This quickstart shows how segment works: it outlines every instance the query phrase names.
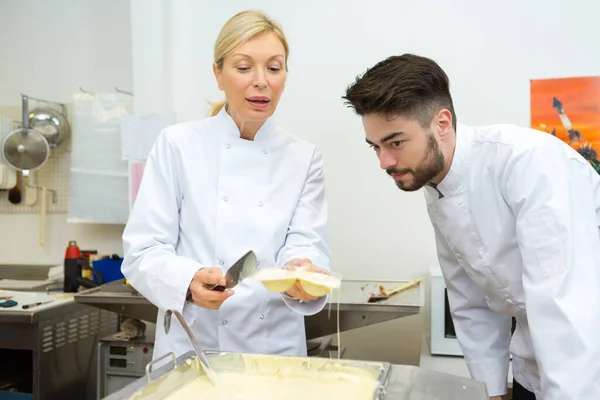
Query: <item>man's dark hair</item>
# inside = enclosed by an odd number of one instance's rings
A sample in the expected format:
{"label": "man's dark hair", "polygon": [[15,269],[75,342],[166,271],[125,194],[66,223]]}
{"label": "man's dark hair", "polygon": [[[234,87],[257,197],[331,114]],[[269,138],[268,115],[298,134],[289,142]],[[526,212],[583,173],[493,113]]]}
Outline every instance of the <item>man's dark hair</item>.
{"label": "man's dark hair", "polygon": [[393,56],[381,61],[364,73],[362,77],[357,77],[355,82],[349,86],[343,99],[347,105],[355,110],[358,115],[379,114],[392,118],[400,115],[417,120],[424,127],[429,126],[436,112],[441,108],[446,108],[452,113],[452,125],[456,131],[456,118],[452,98],[450,94],[448,77],[438,64],[431,59],[411,54],[405,54],[400,56]]}

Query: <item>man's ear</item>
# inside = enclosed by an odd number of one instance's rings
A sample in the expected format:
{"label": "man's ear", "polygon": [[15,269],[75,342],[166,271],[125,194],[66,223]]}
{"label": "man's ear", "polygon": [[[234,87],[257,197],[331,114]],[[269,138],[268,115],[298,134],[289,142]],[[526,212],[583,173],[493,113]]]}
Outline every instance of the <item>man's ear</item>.
{"label": "man's ear", "polygon": [[447,108],[439,110],[434,119],[436,127],[438,128],[439,135],[442,140],[446,138],[452,131],[453,125],[453,121],[452,114]]}

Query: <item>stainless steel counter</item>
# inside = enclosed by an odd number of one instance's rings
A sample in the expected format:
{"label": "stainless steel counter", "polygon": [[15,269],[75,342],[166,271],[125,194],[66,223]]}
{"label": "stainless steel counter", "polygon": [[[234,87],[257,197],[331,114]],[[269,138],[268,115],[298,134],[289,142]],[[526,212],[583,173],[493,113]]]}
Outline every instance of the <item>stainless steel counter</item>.
{"label": "stainless steel counter", "polygon": [[[0,366],[4,380],[11,382],[18,379],[20,383],[28,388],[34,400],[43,399],[74,398],[81,399],[90,398],[95,394],[96,346],[99,337],[103,337],[117,331],[117,315],[104,310],[100,310],[76,303],[71,299],[57,299],[57,294],[48,294],[44,292],[25,292],[0,290],[0,296],[10,296],[19,303],[15,308],[0,309]],[[24,311],[21,305],[54,299],[52,303],[41,305]],[[23,364],[23,359],[32,361]]]}
{"label": "stainless steel counter", "polygon": [[399,400],[403,399],[418,400],[489,400],[484,383],[470,379],[460,377],[412,366],[400,365],[393,365],[392,368],[389,382],[386,388],[385,400]]}
{"label": "stainless steel counter", "polygon": [[[365,281],[343,280],[339,296],[340,322],[340,331],[346,331],[412,315],[418,314],[423,303],[423,290],[421,285],[398,294],[385,301],[374,303],[368,303],[369,295],[379,292],[381,287],[388,289],[397,287],[406,282],[398,281]],[[157,308],[131,286],[125,284],[123,279],[75,294],[75,301],[84,304],[119,313],[125,316],[151,322],[156,322]],[[338,295],[335,291],[330,297],[330,304],[318,314],[305,318],[306,332],[308,340],[333,334],[337,332],[336,312],[338,305]]]}

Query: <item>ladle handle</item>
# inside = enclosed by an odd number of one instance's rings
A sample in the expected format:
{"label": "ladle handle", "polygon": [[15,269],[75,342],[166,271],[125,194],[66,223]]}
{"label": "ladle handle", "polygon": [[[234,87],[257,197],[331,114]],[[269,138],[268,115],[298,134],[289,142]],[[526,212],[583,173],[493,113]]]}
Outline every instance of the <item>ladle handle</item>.
{"label": "ladle handle", "polygon": [[166,333],[168,334],[170,326],[170,318],[173,313],[177,319],[179,323],[186,333],[191,344],[203,368],[209,379],[214,386],[218,385],[217,384],[217,378],[214,372],[206,355],[201,348],[195,337],[180,312],[171,310],[167,310],[165,314],[165,320],[164,324]]}
{"label": "ladle handle", "polygon": [[22,128],[24,129],[28,129],[29,127],[29,119],[28,100],[28,96],[24,95],[22,95]]}

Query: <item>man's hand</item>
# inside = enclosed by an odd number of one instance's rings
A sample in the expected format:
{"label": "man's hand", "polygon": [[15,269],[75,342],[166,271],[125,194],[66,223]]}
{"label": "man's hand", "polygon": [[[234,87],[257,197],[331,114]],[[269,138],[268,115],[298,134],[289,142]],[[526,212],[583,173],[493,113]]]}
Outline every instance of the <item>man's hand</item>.
{"label": "man's hand", "polygon": [[493,396],[489,398],[491,399],[489,400],[503,400],[502,396]]}
{"label": "man's hand", "polygon": [[208,289],[204,286],[207,285],[211,286],[217,285],[226,286],[226,280],[219,268],[203,268],[196,272],[192,281],[189,287],[194,304],[200,307],[214,310],[219,309],[223,302],[232,295],[234,294],[234,291],[230,289],[226,289],[225,291],[216,291]]}
{"label": "man's hand", "polygon": [[[318,299],[318,297],[312,296],[306,293],[303,289],[299,281],[296,282],[293,287],[286,292],[290,296],[297,299],[304,301],[313,301]],[[305,259],[296,258],[288,262],[284,268],[289,269],[288,267],[305,267],[309,270],[311,270],[322,273],[326,273],[328,272],[313,265],[311,259]]]}

